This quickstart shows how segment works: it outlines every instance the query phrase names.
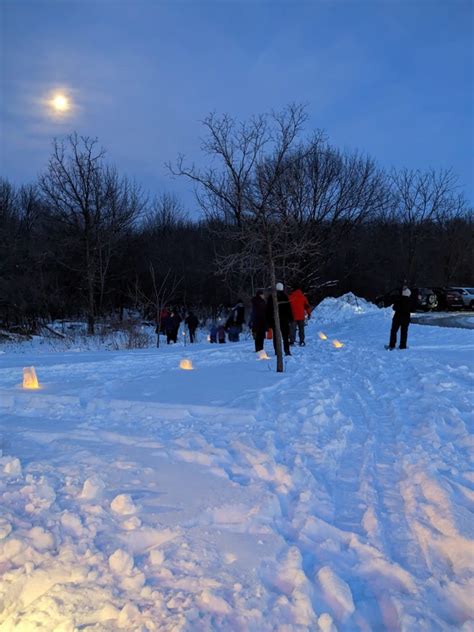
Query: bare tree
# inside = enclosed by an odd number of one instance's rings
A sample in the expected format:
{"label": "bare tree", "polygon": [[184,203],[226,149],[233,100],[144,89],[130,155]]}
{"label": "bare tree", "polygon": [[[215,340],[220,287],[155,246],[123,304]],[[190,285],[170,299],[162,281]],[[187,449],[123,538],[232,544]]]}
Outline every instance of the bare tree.
{"label": "bare tree", "polygon": [[69,247],[80,253],[76,261],[65,255],[62,263],[79,274],[85,287],[88,323],[88,333],[93,334],[97,310],[101,308],[110,261],[120,237],[133,223],[143,209],[144,201],[140,189],[124,177],[119,177],[115,169],[104,164],[104,150],[98,146],[98,140],[80,136],[74,133],[64,142],[55,140],[47,171],[39,180],[45,203],[49,206],[52,219],[61,227],[67,255]]}
{"label": "bare tree", "polygon": [[298,138],[306,118],[304,107],[290,104],[284,111],[254,118],[247,122],[238,123],[226,115],[219,117],[212,113],[204,122],[207,133],[202,149],[218,164],[202,171],[193,166],[185,167],[183,157],[179,157],[176,168],[170,167],[172,173],[190,178],[197,186],[197,198],[207,217],[221,232],[223,243],[231,244],[231,248],[217,254],[217,265],[224,276],[236,270],[250,274],[257,269],[265,269],[273,297],[277,359],[277,372],[283,372],[283,359],[281,346],[280,325],[276,290],[277,274],[282,274],[286,265],[292,260],[291,254],[302,249],[308,251],[317,244],[310,240],[304,230],[305,217],[295,215],[280,195],[281,182],[291,165],[298,148]]}
{"label": "bare tree", "polygon": [[397,221],[401,224],[399,248],[404,261],[406,278],[411,282],[415,281],[418,251],[427,233],[427,225],[441,216],[451,215],[458,203],[454,195],[457,185],[457,179],[451,170],[444,170],[436,171],[432,169],[425,172],[414,170],[403,169],[391,172],[392,206],[392,211]]}
{"label": "bare tree", "polygon": [[431,267],[435,267],[437,258],[442,266],[442,283],[448,285],[456,281],[456,276],[463,277],[461,269],[474,270],[473,229],[473,209],[469,207],[463,194],[453,193],[445,197],[445,202],[437,208],[434,219],[434,237],[437,247],[438,257],[433,257],[434,260],[430,261]]}
{"label": "bare tree", "polygon": [[139,279],[137,278],[133,290],[130,294],[136,304],[140,303],[144,307],[146,312],[152,311],[156,325],[157,341],[158,349],[160,345],[160,334],[162,323],[162,315],[164,310],[169,307],[176,298],[182,279],[178,278],[169,267],[164,275],[158,277],[154,265],[150,260],[149,265],[149,271],[151,283],[151,292],[147,293],[140,285]]}
{"label": "bare tree", "polygon": [[344,154],[328,145],[323,132],[317,132],[290,160],[290,165],[281,179],[278,194],[278,204],[286,206],[284,216],[292,218],[290,237],[298,234],[301,229],[305,239],[297,238],[298,247],[291,254],[291,265],[286,265],[291,285],[293,272],[299,283],[303,283],[309,290],[320,285],[319,277],[321,266],[340,251],[341,241],[362,223],[377,216],[387,206],[388,192],[385,176],[372,160],[356,153]]}
{"label": "bare tree", "polygon": [[255,271],[264,271],[272,291],[276,322],[277,371],[283,370],[278,312],[275,287],[277,279],[301,282],[305,280],[308,287],[319,283],[319,264],[325,254],[334,252],[335,240],[386,205],[387,195],[384,177],[373,161],[356,154],[344,155],[329,146],[323,132],[317,131],[307,140],[300,139],[306,116],[304,106],[291,105],[281,112],[255,118],[240,124],[227,116],[210,115],[204,122],[207,134],[202,146],[212,161],[212,166],[204,170],[185,166],[183,156],[179,157],[172,173],[190,178],[197,186],[197,198],[206,216],[223,234],[216,260],[219,270],[225,275],[234,274],[236,270],[251,279]]}
{"label": "bare tree", "polygon": [[187,216],[180,201],[174,194],[164,193],[154,198],[152,203],[146,214],[145,221],[143,227],[147,231],[151,232],[160,237],[169,232],[185,225],[187,221]]}

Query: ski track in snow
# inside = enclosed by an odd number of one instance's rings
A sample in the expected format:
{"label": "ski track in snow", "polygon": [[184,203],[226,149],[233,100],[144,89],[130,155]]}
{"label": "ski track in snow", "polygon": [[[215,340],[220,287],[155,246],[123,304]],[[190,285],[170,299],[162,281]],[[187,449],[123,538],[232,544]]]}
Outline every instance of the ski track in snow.
{"label": "ski track in snow", "polygon": [[[472,412],[474,336],[472,332],[411,326],[408,352],[383,350],[390,323],[386,311],[343,307],[339,321],[333,303],[309,324],[307,347],[295,349],[282,376],[253,358],[251,341],[215,346],[179,347],[133,353],[35,354],[0,358],[0,631],[41,629],[62,632],[77,630],[217,630],[268,631],[474,630]],[[22,365],[37,364],[44,391],[29,394],[18,389]],[[181,357],[192,358],[197,371],[183,372],[176,368]],[[339,350],[330,345],[335,337],[345,343]],[[317,337],[320,329],[330,337],[326,342]]]}

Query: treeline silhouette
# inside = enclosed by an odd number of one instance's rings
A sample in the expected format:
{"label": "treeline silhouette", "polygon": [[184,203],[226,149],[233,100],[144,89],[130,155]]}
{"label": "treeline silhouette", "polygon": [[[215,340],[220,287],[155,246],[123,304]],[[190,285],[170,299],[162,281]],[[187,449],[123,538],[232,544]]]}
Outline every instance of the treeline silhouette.
{"label": "treeline silhouette", "polygon": [[136,184],[109,165],[97,140],[73,134],[63,141],[55,141],[48,165],[35,183],[16,186],[5,179],[0,179],[0,326],[34,331],[39,323],[58,319],[87,318],[89,333],[93,333],[97,320],[133,310],[153,321],[164,306],[179,304],[210,313],[220,305],[233,303],[238,296],[248,301],[258,287],[269,287],[270,277],[264,258],[257,256],[262,234],[278,249],[274,274],[288,285],[301,284],[314,304],[328,295],[337,295],[350,291],[370,299],[407,279],[416,286],[473,285],[473,215],[452,171],[380,170],[373,160],[355,153],[348,155],[329,145],[321,131],[308,140],[298,139],[294,110],[288,110],[290,118],[277,119],[283,144],[290,121],[296,131],[282,156],[260,136],[262,120],[239,126],[229,118],[211,116],[205,121],[211,142],[205,153],[223,160],[224,167],[199,171],[188,169],[180,158],[173,173],[195,180],[202,217],[193,221],[175,196],[166,192],[151,201]]}

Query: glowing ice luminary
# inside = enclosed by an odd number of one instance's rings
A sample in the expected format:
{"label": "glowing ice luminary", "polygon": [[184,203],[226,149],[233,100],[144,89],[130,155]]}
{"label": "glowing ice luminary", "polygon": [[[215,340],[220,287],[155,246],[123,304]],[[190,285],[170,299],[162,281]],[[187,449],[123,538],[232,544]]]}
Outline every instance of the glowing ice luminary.
{"label": "glowing ice luminary", "polygon": [[23,389],[39,389],[40,387],[36,373],[35,369],[32,365],[32,367],[27,367],[23,368]]}
{"label": "glowing ice luminary", "polygon": [[189,359],[182,359],[179,365],[182,370],[193,370],[193,368],[192,361]]}

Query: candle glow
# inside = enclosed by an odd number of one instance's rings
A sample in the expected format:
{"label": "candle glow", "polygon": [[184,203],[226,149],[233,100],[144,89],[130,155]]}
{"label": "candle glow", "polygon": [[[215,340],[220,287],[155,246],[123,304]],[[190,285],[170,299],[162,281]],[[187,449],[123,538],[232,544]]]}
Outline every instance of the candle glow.
{"label": "candle glow", "polygon": [[23,370],[23,388],[25,389],[36,390],[40,388],[35,369],[34,367],[24,367]]}

